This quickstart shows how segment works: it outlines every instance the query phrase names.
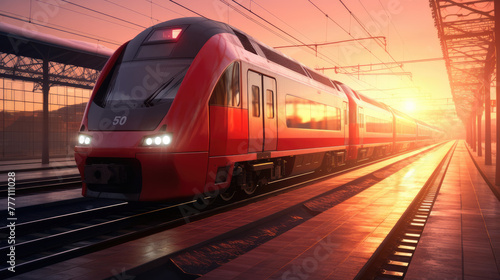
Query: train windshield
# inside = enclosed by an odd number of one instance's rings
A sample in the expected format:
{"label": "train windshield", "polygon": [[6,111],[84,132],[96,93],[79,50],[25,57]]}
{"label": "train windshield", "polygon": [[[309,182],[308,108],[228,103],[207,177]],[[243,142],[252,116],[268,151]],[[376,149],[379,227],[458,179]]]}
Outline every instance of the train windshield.
{"label": "train windshield", "polygon": [[123,62],[117,66],[112,76],[99,105],[105,107],[118,103],[124,103],[138,107],[150,107],[161,103],[172,102],[175,97],[183,79],[192,60],[171,60],[147,60]]}

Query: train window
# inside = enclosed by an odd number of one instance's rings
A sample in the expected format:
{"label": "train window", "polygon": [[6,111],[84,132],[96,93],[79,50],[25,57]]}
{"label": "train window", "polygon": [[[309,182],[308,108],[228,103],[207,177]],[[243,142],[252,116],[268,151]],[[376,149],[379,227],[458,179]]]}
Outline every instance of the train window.
{"label": "train window", "polygon": [[366,131],[369,132],[390,133],[392,132],[392,119],[383,119],[375,117],[369,116],[367,114],[366,119]]}
{"label": "train window", "polygon": [[116,66],[109,83],[101,87],[98,93],[99,97],[95,100],[100,107],[115,106],[124,103],[132,108],[139,107],[148,107],[153,106],[159,103],[171,103],[175,97],[192,60],[154,60],[123,62]]}
{"label": "train window", "polygon": [[336,107],[329,106],[321,103],[315,102],[289,95],[286,95],[286,109],[285,107],[286,114],[287,126],[290,128],[314,129],[327,130],[341,130],[341,109]]}
{"label": "train window", "polygon": [[403,119],[399,119],[397,125],[397,130],[396,130],[398,134],[416,134],[416,124],[407,120]]}
{"label": "train window", "polygon": [[273,119],[274,117],[274,93],[273,91],[268,89],[267,91],[266,89],[266,114],[268,119]]}
{"label": "train window", "polygon": [[323,104],[310,101],[311,112],[311,116],[310,127],[308,128],[315,129],[324,129],[326,128],[326,124],[325,122],[327,121],[326,114],[327,106]]}
{"label": "train window", "polygon": [[343,102],[344,118],[344,125],[347,125],[348,123],[348,114],[347,103],[345,102]]}
{"label": "train window", "polygon": [[263,45],[258,44],[258,45],[264,54],[266,58],[273,62],[278,64],[289,69],[305,76],[307,76],[306,72],[305,71],[300,64],[276,52],[275,51],[263,46]]}
{"label": "train window", "polygon": [[341,130],[341,111],[339,108],[327,106],[327,129],[330,130]]}
{"label": "train window", "polygon": [[364,113],[364,109],[360,107],[359,110],[359,128],[364,128],[365,126]]}
{"label": "train window", "polygon": [[286,97],[286,114],[287,126],[293,128],[310,128],[311,118],[311,109],[310,103],[308,100],[288,95]]}
{"label": "train window", "polygon": [[255,54],[257,54],[257,53],[251,43],[247,36],[240,32],[234,29],[233,30],[233,31],[240,41],[244,48],[246,50]]}
{"label": "train window", "polygon": [[238,107],[240,104],[240,71],[238,62],[235,62],[230,65],[226,69],[219,79],[212,93],[209,104],[211,105],[215,105],[231,107]]}
{"label": "train window", "polygon": [[255,117],[260,117],[260,89],[258,86],[252,85],[252,115]]}

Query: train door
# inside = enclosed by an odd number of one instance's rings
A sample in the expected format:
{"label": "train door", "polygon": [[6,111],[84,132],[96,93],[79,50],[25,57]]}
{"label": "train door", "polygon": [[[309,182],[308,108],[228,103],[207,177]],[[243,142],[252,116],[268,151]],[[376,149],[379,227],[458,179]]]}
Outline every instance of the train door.
{"label": "train door", "polygon": [[263,152],[276,150],[277,142],[277,104],[276,83],[275,79],[252,71],[248,71],[248,93],[249,115],[249,152]]}
{"label": "train door", "polygon": [[344,123],[343,127],[344,133],[344,144],[347,145],[349,144],[349,115],[347,102],[343,102],[343,109],[344,115],[343,113]]}
{"label": "train door", "polygon": [[359,144],[363,144],[365,142],[363,142],[365,134],[365,121],[364,112],[364,108],[360,107],[359,106],[358,117],[359,135]]}

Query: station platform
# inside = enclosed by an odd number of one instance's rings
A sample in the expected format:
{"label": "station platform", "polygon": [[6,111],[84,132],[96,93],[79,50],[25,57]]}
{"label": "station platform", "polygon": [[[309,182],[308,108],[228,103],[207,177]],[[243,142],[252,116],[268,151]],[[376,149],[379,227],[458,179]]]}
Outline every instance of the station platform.
{"label": "station platform", "polygon": [[[500,202],[481,175],[474,163],[463,140],[458,146],[448,168],[439,193],[409,267],[405,279],[500,279]],[[480,161],[480,157],[474,156],[482,168],[486,167]]]}
{"label": "station platform", "polygon": [[485,153],[484,142],[482,148],[482,156],[478,156],[478,150],[475,151],[467,145],[466,146],[475,164],[478,168],[486,182],[492,189],[496,194],[496,195],[500,200],[500,186],[495,185],[496,161],[496,143],[492,143],[491,148],[491,155],[492,165],[486,165],[485,160]]}
{"label": "station platform", "polygon": [[[356,195],[207,273],[199,279],[354,279],[391,230],[453,144],[450,142]],[[416,250],[405,279],[500,279],[500,203],[479,174],[462,140],[455,151],[435,204]],[[16,276],[15,279],[136,279],[134,272],[165,266],[170,260],[172,254],[221,236],[229,232],[323,193],[377,170],[377,163],[336,177],[216,215],[142,238]]]}

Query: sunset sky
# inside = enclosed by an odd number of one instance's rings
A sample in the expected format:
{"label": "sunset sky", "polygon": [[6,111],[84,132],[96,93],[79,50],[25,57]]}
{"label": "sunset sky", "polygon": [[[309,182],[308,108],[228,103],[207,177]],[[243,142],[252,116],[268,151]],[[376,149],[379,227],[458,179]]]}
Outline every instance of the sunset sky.
{"label": "sunset sky", "polygon": [[[310,0],[294,0],[290,1],[276,0],[178,0],[174,1],[144,0],[67,0],[0,0],[0,18],[2,22],[61,37],[95,43],[114,49],[146,28],[159,22],[181,17],[198,16],[188,9],[209,18],[230,24],[270,46],[274,47],[304,43],[309,44],[343,41],[373,36],[378,38],[320,46],[316,55],[315,51],[304,47],[283,48],[279,50],[312,68],[323,68],[375,64],[370,72],[370,66],[360,67],[361,74],[336,74],[334,70],[325,70],[324,74],[333,79],[341,81],[365,94],[430,123],[445,125],[454,124],[457,120],[452,101],[448,78],[440,46],[428,1],[422,0]],[[406,63],[400,68],[394,61],[432,60],[427,62]],[[342,68],[341,72],[350,72],[358,70]]]}

